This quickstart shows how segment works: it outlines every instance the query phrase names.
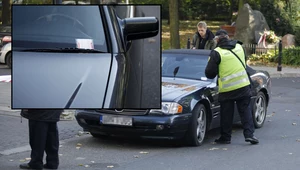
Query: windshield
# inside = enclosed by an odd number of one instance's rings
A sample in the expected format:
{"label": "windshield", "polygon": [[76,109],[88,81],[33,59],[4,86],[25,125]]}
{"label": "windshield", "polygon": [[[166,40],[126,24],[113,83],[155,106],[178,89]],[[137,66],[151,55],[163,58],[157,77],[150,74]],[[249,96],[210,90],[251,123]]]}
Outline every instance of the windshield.
{"label": "windshield", "polygon": [[13,6],[13,46],[14,50],[20,49],[53,48],[73,48],[96,49],[107,53],[107,47],[99,6],[38,6]]}
{"label": "windshield", "polygon": [[174,54],[162,54],[162,76],[165,77],[174,77],[174,71],[177,66],[179,68],[176,77],[181,78],[193,79],[202,80],[212,81],[212,79],[207,79],[205,75],[205,70],[208,59],[208,56],[201,56],[194,54],[178,54],[172,53]]}

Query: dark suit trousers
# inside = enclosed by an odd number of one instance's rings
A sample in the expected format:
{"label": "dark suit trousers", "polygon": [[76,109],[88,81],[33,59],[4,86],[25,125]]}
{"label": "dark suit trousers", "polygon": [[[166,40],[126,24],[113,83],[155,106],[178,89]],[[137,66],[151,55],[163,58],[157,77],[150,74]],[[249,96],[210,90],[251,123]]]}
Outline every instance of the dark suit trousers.
{"label": "dark suit trousers", "polygon": [[225,140],[231,140],[232,128],[234,113],[234,102],[236,101],[237,108],[241,119],[241,122],[243,126],[243,133],[245,138],[252,137],[253,137],[254,129],[252,114],[250,106],[250,97],[244,97],[239,99],[233,100],[228,100],[220,102],[221,108],[221,135]]}
{"label": "dark suit trousers", "polygon": [[29,120],[29,142],[32,150],[31,153],[31,160],[29,163],[30,166],[36,168],[42,168],[43,166],[43,160],[44,150],[46,153],[46,162],[48,166],[49,167],[53,168],[57,168],[59,164],[58,152],[59,146],[59,137],[58,133],[57,122],[49,122],[41,121]]}

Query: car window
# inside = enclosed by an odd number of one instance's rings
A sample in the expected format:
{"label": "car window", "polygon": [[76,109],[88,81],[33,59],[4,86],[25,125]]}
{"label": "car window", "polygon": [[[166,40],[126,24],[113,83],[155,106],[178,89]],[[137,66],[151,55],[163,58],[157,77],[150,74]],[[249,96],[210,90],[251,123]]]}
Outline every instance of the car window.
{"label": "car window", "polygon": [[73,6],[13,6],[13,40],[14,44],[13,48],[80,48],[82,47],[100,50],[107,53],[107,47],[106,40],[101,17],[100,14],[100,8],[97,6]]}
{"label": "car window", "polygon": [[205,70],[208,59],[208,56],[204,56],[185,54],[163,54],[162,57],[162,76],[165,77],[174,77],[174,71],[177,66],[179,68],[176,77],[191,79],[200,79],[205,80],[212,81],[212,79],[207,79],[205,75]]}

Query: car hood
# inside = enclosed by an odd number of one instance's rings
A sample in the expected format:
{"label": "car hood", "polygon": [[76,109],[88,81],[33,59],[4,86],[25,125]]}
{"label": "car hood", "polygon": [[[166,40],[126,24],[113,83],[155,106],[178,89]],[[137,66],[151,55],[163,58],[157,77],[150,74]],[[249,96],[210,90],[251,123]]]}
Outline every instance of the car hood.
{"label": "car hood", "polygon": [[106,91],[111,62],[111,53],[75,53],[27,52],[13,51],[12,92],[12,107],[17,109],[32,108],[102,108]]}
{"label": "car hood", "polygon": [[162,80],[162,101],[173,101],[177,98],[183,95],[186,95],[192,92],[193,91],[198,90],[204,87],[206,87],[212,84],[212,82],[207,81],[195,80],[179,78],[173,78],[163,77]]}

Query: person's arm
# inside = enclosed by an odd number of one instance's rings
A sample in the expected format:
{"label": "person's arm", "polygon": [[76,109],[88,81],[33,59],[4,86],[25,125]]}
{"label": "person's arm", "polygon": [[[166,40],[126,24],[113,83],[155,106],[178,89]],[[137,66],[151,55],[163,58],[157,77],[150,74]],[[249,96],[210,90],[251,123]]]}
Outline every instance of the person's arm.
{"label": "person's arm", "polygon": [[211,50],[215,49],[217,45],[217,42],[213,40],[212,41]]}
{"label": "person's arm", "polygon": [[212,50],[210,54],[210,58],[209,59],[205,70],[205,74],[207,78],[211,79],[215,78],[218,74],[219,70],[218,67],[219,69],[219,65],[221,61],[221,59],[219,53],[214,50]]}
{"label": "person's arm", "polygon": [[191,44],[191,49],[195,49],[196,47],[195,48],[196,44],[197,34],[194,34]]}

